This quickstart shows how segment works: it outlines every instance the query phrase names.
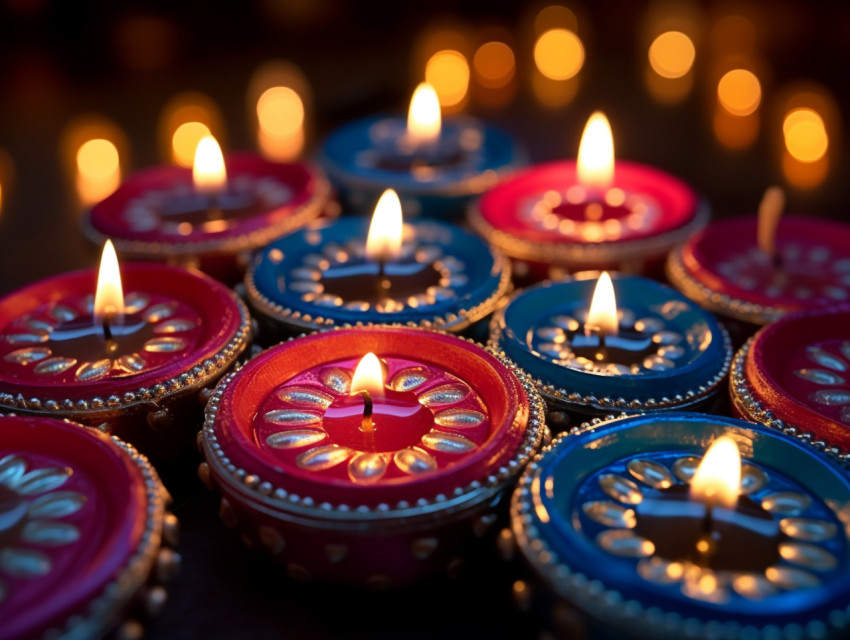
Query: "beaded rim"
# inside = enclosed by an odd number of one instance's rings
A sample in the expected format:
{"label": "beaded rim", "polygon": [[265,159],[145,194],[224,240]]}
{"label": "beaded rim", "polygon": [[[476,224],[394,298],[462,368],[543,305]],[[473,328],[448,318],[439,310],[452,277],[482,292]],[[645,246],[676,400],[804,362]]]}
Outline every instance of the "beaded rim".
{"label": "beaded rim", "polygon": [[[699,402],[714,394],[730,370],[733,354],[731,339],[727,330],[722,324],[718,323],[723,341],[724,362],[713,377],[696,389],[689,389],[683,394],[677,394],[672,398],[665,396],[660,398],[632,399],[621,397],[613,398],[606,396],[599,398],[592,394],[584,396],[577,392],[566,389],[538,378],[532,377],[533,384],[546,401],[555,406],[561,405],[568,409],[573,408],[585,409],[589,406],[600,411],[618,411],[640,412],[674,408],[682,408]],[[495,311],[490,321],[488,347],[507,358],[504,350],[500,349],[498,342],[504,325],[504,312],[512,298],[505,300],[501,306]]]}
{"label": "beaded rim", "polygon": [[149,242],[104,235],[92,225],[90,208],[83,217],[82,224],[83,234],[90,242],[99,246],[107,239],[111,239],[117,251],[130,257],[143,258],[159,257],[163,255],[170,257],[181,257],[220,253],[228,254],[254,250],[295,229],[303,226],[311,220],[321,215],[329,198],[331,190],[330,183],[318,167],[310,164],[309,169],[314,175],[316,188],[313,196],[281,221],[235,237],[182,242],[155,241]]}
{"label": "beaded rim", "polygon": [[152,404],[155,408],[158,402],[205,386],[215,379],[233,363],[246,348],[251,338],[251,318],[246,305],[235,293],[229,292],[239,312],[240,324],[236,331],[220,350],[193,367],[188,371],[150,386],[125,392],[122,396],[112,395],[105,398],[98,396],[88,399],[74,400],[51,397],[37,398],[24,398],[22,394],[15,395],[0,391],[0,408],[12,410],[18,409],[47,415],[81,417],[88,418],[91,414],[107,416],[134,405],[143,404]]}
{"label": "beaded rim", "polygon": [[745,419],[782,432],[788,435],[801,439],[834,460],[841,466],[845,468],[850,468],[850,451],[837,446],[831,445],[820,439],[801,425],[786,422],[778,418],[764,405],[757,398],[753,388],[748,382],[745,371],[745,359],[756,337],[751,337],[739,350],[734,359],[730,375],[730,395],[735,407],[739,409]]}
{"label": "beaded rim", "polygon": [[[511,269],[510,262],[504,254],[492,245],[487,246],[493,261],[493,271],[499,272],[499,280],[493,292],[483,301],[468,309],[460,309],[455,312],[447,312],[441,315],[423,318],[419,321],[407,323],[408,326],[417,326],[421,328],[451,332],[461,331],[492,312],[503,298],[512,290]],[[334,318],[314,315],[276,303],[258,289],[254,278],[261,256],[257,256],[248,269],[245,275],[245,286],[248,300],[253,309],[274,321],[302,330],[319,330],[340,326]],[[387,324],[397,324],[389,316]]]}
{"label": "beaded rim", "polygon": [[717,313],[749,323],[764,325],[774,321],[785,315],[787,311],[781,308],[761,305],[714,291],[700,282],[688,272],[682,260],[682,252],[684,245],[680,245],[670,252],[666,264],[666,274],[671,283],[685,295],[704,308]]}
{"label": "beaded rim", "polygon": [[[239,371],[231,372],[218,383],[206,407],[206,417],[202,431],[203,453],[215,476],[239,493],[246,494],[249,499],[273,511],[278,518],[293,515],[318,516],[329,525],[352,520],[370,522],[379,527],[405,522],[415,518],[430,517],[436,512],[454,512],[482,502],[501,490],[518,475],[539,448],[545,432],[545,405],[528,375],[506,358],[472,340],[459,336],[451,336],[483,349],[496,358],[516,376],[528,398],[530,407],[525,435],[510,461],[491,474],[463,486],[456,487],[450,496],[440,493],[432,497],[421,497],[412,504],[408,501],[401,501],[394,505],[382,503],[372,507],[365,505],[354,506],[327,502],[318,503],[311,497],[292,494],[254,474],[249,474],[232,463],[218,442],[215,426],[221,399]],[[414,324],[379,325],[358,323],[339,327],[333,330],[341,330],[356,327],[398,327],[419,328]],[[279,343],[283,344],[302,338],[303,334]],[[436,334],[451,335],[446,332],[431,330]],[[514,419],[515,425],[523,416],[517,415]]]}
{"label": "beaded rim", "polygon": [[626,261],[646,258],[667,253],[671,247],[685,240],[706,226],[710,217],[710,208],[706,200],[700,198],[692,218],[682,226],[662,234],[633,240],[596,243],[566,242],[535,242],[521,238],[496,228],[488,222],[478,208],[478,200],[469,204],[467,215],[470,225],[489,242],[503,251],[512,258],[549,264],[584,267],[602,266],[610,263],[614,260],[620,263]]}
{"label": "beaded rim", "polygon": [[[778,637],[813,638],[827,637],[823,632],[838,628],[843,623],[833,622],[836,617],[845,621],[850,617],[850,606],[845,610],[836,609],[823,619],[811,620],[805,628],[790,622],[782,628],[767,622],[763,626],[745,625],[734,621],[712,620],[701,621],[695,618],[684,618],[675,611],[665,611],[657,607],[647,607],[636,599],[626,600],[621,592],[608,587],[602,582],[580,573],[573,572],[538,535],[532,516],[534,506],[531,496],[531,484],[539,479],[541,472],[540,463],[545,455],[559,447],[566,439],[601,429],[611,422],[632,416],[622,414],[595,418],[555,437],[551,443],[543,447],[526,468],[512,496],[510,509],[511,527],[516,541],[526,560],[560,597],[573,603],[596,618],[616,627],[629,629],[634,633],[641,629],[646,629],[645,637],[664,637],[672,639],[686,637],[698,640],[716,640],[723,637],[739,637],[743,629],[752,630],[751,640],[771,640]],[[788,433],[811,447],[814,443],[801,432]]]}
{"label": "beaded rim", "polygon": [[[100,594],[90,600],[85,614],[71,614],[61,626],[49,629],[41,635],[45,639],[60,636],[69,640],[79,640],[101,636],[120,623],[122,612],[127,604],[139,591],[150,575],[158,553],[163,544],[163,533],[166,505],[170,501],[170,497],[150,461],[130,444],[115,436],[108,436],[93,428],[66,419],[62,422],[79,427],[88,435],[108,441],[120,450],[122,457],[128,457],[144,479],[146,501],[144,529],[137,549],[117,573],[112,581],[106,584]],[[0,414],[0,419],[15,417],[14,413]]]}

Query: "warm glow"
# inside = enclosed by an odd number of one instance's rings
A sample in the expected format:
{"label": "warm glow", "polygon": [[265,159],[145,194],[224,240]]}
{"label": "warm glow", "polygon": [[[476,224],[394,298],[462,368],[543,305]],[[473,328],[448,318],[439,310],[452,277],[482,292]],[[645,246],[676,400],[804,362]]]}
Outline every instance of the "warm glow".
{"label": "warm glow", "polygon": [[657,36],[650,46],[648,53],[649,61],[652,68],[657,74],[665,78],[680,78],[689,72],[694,62],[695,56],[695,48],[691,39],[685,34],[679,31],[668,31]]}
{"label": "warm glow", "polygon": [[785,204],[785,194],[781,187],[773,186],[766,190],[758,209],[758,226],[757,237],[759,249],[768,256],[773,257],[775,250],[775,240],[776,232]]}
{"label": "warm glow", "polygon": [[826,154],[829,144],[828,136],[823,118],[814,110],[810,108],[797,108],[788,112],[783,121],[783,129],[785,145],[790,155],[801,162],[812,163],[818,161]]}
{"label": "warm glow", "polygon": [[103,199],[112,193],[119,185],[121,176],[119,154],[116,146],[111,141],[101,138],[94,138],[82,143],[76,152],[77,180],[77,187],[79,195],[84,204],[91,205]]}
{"label": "warm glow", "polygon": [[706,452],[699,465],[691,482],[690,494],[693,499],[715,506],[734,508],[740,492],[741,474],[741,462],[740,453],[734,440],[727,436],[722,436],[715,440]]}
{"label": "warm glow", "polygon": [[362,391],[366,391],[373,396],[379,396],[383,394],[384,390],[383,369],[380,361],[374,353],[368,352],[360,361],[355,369],[352,380],[350,391],[352,395],[356,394]]}
{"label": "warm glow", "polygon": [[177,127],[172,136],[172,153],[174,162],[180,166],[187,167],[193,166],[196,149],[201,139],[212,135],[208,126],[200,122],[190,121],[182,124]]}
{"label": "warm glow", "polygon": [[305,114],[303,102],[297,92],[293,88],[282,86],[275,86],[264,91],[258,100],[256,110],[260,129],[274,137],[290,137],[295,135],[303,128]]}
{"label": "warm glow", "polygon": [[211,136],[206,136],[199,141],[194,155],[193,172],[193,181],[196,191],[207,194],[220,192],[226,187],[227,177],[222,151],[217,141]]}
{"label": "warm glow", "polygon": [[606,188],[613,182],[614,172],[614,150],[612,133],[609,122],[603,113],[597,111],[592,114],[587,123],[583,132],[578,152],[577,167],[578,180],[582,185]]}
{"label": "warm glow", "polygon": [[581,70],[584,60],[584,48],[580,39],[574,32],[561,28],[555,28],[547,31],[539,36],[534,46],[534,59],[537,67],[542,74],[548,78],[555,80],[565,80],[573,77]]}
{"label": "warm glow", "polygon": [[96,326],[101,326],[106,318],[113,322],[121,322],[124,312],[124,300],[120,273],[117,256],[111,240],[107,240],[103,249],[98,275],[94,304],[94,320]]}
{"label": "warm glow", "polygon": [[375,208],[369,229],[366,245],[366,252],[369,259],[384,261],[395,259],[399,256],[402,242],[402,229],[403,225],[401,204],[397,193],[391,189],[387,189],[381,196]]}
{"label": "warm glow", "polygon": [[439,139],[441,128],[441,114],[439,98],[433,86],[425,82],[418,85],[411,99],[408,115],[407,126],[408,138],[415,146],[433,144]]}
{"label": "warm glow", "polygon": [[441,50],[430,57],[425,68],[425,81],[432,85],[438,96],[440,104],[445,107],[452,107],[460,104],[465,98],[468,88],[470,76],[469,64],[463,54],[454,50]]}
{"label": "warm glow", "polygon": [[619,324],[615,293],[610,275],[605,271],[600,276],[595,287],[587,317],[585,327],[604,335],[617,335]]}
{"label": "warm glow", "polygon": [[719,103],[733,115],[744,116],[751,114],[758,108],[762,95],[760,82],[753,72],[743,69],[734,69],[723,75],[718,83],[717,92]]}
{"label": "warm glow", "polygon": [[515,57],[513,51],[506,43],[498,41],[491,41],[483,44],[478,48],[473,57],[473,66],[478,77],[479,83],[483,86],[489,88],[499,88],[505,86],[513,77],[515,73]]}

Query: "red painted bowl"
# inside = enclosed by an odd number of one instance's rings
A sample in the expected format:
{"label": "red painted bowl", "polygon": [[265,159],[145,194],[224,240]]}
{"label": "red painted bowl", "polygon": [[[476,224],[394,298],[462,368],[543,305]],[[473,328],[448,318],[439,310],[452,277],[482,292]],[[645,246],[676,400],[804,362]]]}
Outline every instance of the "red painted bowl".
{"label": "red painted bowl", "polygon": [[160,583],[173,572],[180,558],[164,544],[176,544],[177,522],[166,510],[168,495],[151,465],[131,446],[118,439],[80,425],[42,417],[0,416],[0,621],[0,639],[64,637],[99,638],[119,628],[127,634],[138,635],[141,628],[138,616],[161,609],[166,595]]}
{"label": "red painted bowl", "polygon": [[741,417],[795,434],[808,434],[821,447],[831,447],[846,458],[850,457],[850,320],[850,304],[837,307],[789,315],[759,331],[737,354],[732,368],[731,391],[734,412]]}
{"label": "red painted bowl", "polygon": [[[294,578],[351,583],[378,588],[409,583],[455,563],[464,540],[483,533],[496,520],[495,505],[540,443],[544,431],[542,402],[525,374],[477,345],[446,334],[405,327],[371,326],[337,330],[291,340],[261,354],[219,384],[209,404],[202,445],[207,462],[201,465],[200,476],[222,494],[221,515],[227,525],[239,527],[244,539],[276,557]],[[352,371],[361,357],[370,350],[383,359],[387,375],[382,398],[374,398],[374,432],[370,435],[360,430],[363,402],[358,395],[350,395]]]}

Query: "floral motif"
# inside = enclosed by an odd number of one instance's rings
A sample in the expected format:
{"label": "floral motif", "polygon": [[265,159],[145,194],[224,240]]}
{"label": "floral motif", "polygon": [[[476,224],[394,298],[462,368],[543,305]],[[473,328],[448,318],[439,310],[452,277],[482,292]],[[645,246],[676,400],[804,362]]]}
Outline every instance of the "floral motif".
{"label": "floral motif", "polygon": [[[14,578],[34,578],[48,574],[52,568],[52,559],[41,549],[70,545],[80,537],[80,531],[76,526],[62,520],[82,509],[86,502],[86,497],[77,491],[59,490],[73,473],[71,468],[46,467],[27,470],[27,461],[16,455],[8,455],[0,459],[0,573]],[[8,588],[5,582],[0,578],[0,603],[8,596]]]}
{"label": "floral motif", "polygon": [[821,388],[810,393],[808,397],[814,402],[825,407],[840,407],[840,419],[844,422],[850,424],[850,361],[850,341],[844,341],[837,348],[837,352],[818,346],[809,346],[806,350],[806,356],[814,364],[819,366],[810,368],[806,367],[794,370],[795,375]]}

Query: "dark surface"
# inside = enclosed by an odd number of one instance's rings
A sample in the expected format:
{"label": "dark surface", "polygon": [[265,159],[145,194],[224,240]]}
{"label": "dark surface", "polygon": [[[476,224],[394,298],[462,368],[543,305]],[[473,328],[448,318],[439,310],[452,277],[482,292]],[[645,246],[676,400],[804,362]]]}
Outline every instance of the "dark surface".
{"label": "dark surface", "polygon": [[[0,294],[57,272],[96,264],[96,254],[79,233],[78,213],[59,154],[62,129],[72,117],[91,110],[111,117],[126,131],[135,168],[157,163],[156,120],[163,104],[178,91],[193,89],[209,94],[224,112],[228,149],[253,147],[245,109],[245,90],[252,70],[269,58],[288,58],[300,65],[312,82],[315,110],[310,116],[312,141],[344,120],[378,111],[402,110],[419,76],[412,73],[411,43],[426,23],[452,9],[473,35],[492,24],[507,30],[518,56],[518,92],[505,108],[491,109],[471,100],[468,111],[500,124],[523,140],[535,161],[574,156],[584,122],[592,109],[605,109],[612,123],[618,156],[654,164],[677,174],[707,196],[719,216],[752,212],[767,184],[782,183],[774,96],[792,79],[809,78],[831,89],[845,120],[849,103],[845,70],[850,66],[850,7],[844,4],[774,2],[757,16],[757,47],[767,64],[761,134],[752,148],[732,153],[718,144],[711,133],[713,90],[706,81],[712,60],[699,49],[695,90],[678,106],[657,106],[642,85],[644,55],[637,32],[648,3],[601,1],[577,9],[588,55],[578,95],[567,107],[551,110],[536,103],[529,89],[531,57],[530,21],[537,6],[510,2],[432,2],[426,12],[417,2],[390,6],[329,0],[234,3],[90,3],[7,0],[0,4],[0,146],[14,158],[15,178],[11,188],[2,176],[3,206],[0,215]],[[237,536],[217,520],[217,500],[207,493],[194,474],[200,457],[193,452],[159,469],[175,500],[173,510],[182,523],[183,572],[170,586],[170,601],[161,617],[149,624],[149,638],[340,638],[344,637],[425,638],[533,637],[537,630],[509,602],[512,575],[488,548],[454,581],[438,579],[415,588],[389,593],[370,593],[298,584],[263,556],[244,549]],[[790,210],[846,219],[850,197],[846,184],[848,166],[841,137],[831,140],[832,167],[827,180],[815,190],[789,190]],[[154,45],[167,57],[156,69],[138,70],[118,45],[133,17],[153,19],[167,39]],[[708,21],[733,11],[757,11],[756,3],[696,3]],[[290,8],[282,22],[269,7]]]}

